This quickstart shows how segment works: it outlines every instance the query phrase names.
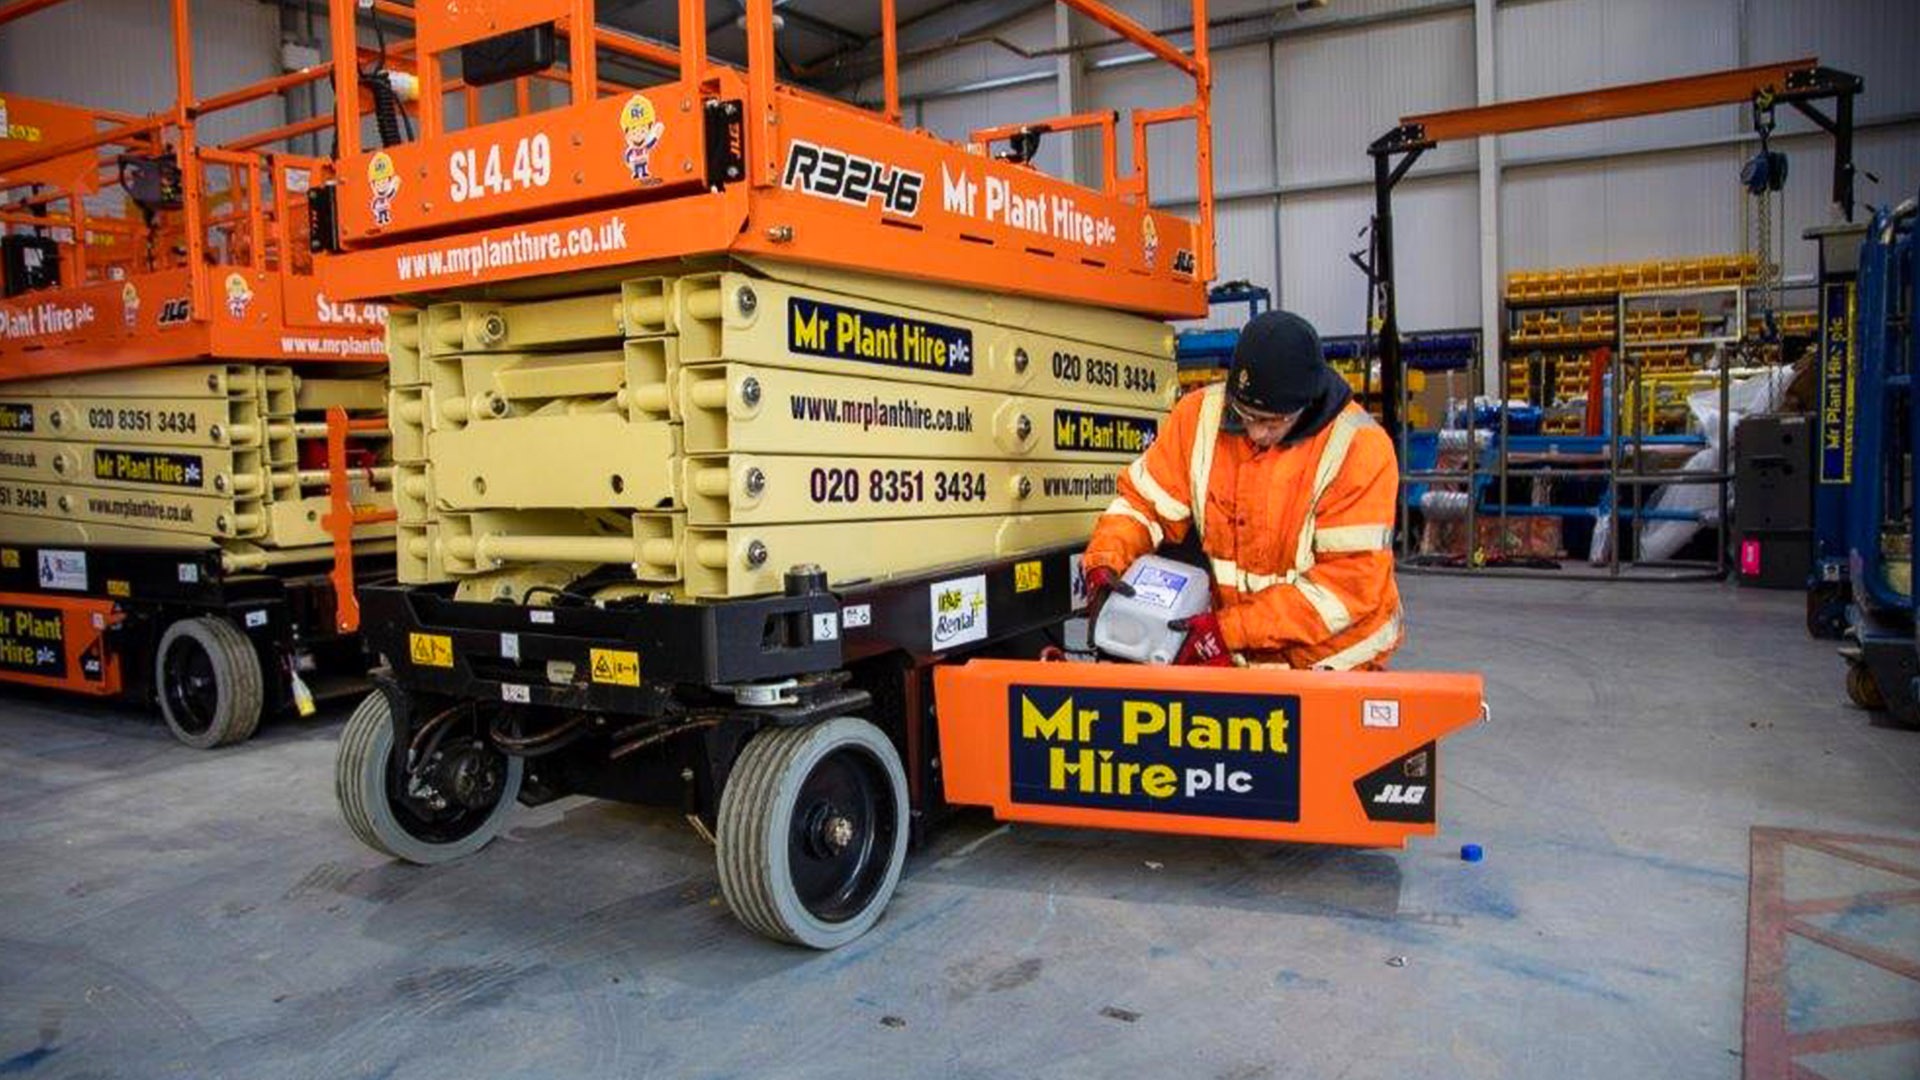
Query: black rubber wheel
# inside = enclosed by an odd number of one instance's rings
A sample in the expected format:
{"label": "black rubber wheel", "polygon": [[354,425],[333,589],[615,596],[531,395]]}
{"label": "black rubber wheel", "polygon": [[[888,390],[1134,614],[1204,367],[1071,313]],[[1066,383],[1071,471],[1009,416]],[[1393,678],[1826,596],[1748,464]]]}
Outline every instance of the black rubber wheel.
{"label": "black rubber wheel", "polygon": [[765,729],[753,737],[741,753],[721,795],[716,853],[722,892],[735,915],[750,928],[770,938],[819,949],[832,949],[860,937],[880,918],[898,883],[908,840],[907,784],[897,753],[885,734],[863,719],[844,717],[805,727]]}
{"label": "black rubber wheel", "polygon": [[1887,707],[1886,699],[1865,663],[1854,662],[1847,665],[1846,688],[1849,699],[1857,706],[1872,711],[1884,711]]}
{"label": "black rubber wheel", "polygon": [[1806,624],[1809,635],[1817,639],[1836,640],[1843,638],[1846,627],[1846,613],[1847,593],[1843,587],[1830,583],[1822,583],[1809,588],[1806,597]]}
{"label": "black rubber wheel", "polygon": [[345,822],[356,837],[376,851],[408,862],[429,865],[460,858],[480,850],[498,834],[512,810],[523,779],[524,761],[493,748],[470,714],[450,720],[419,751],[429,755],[416,775],[394,768],[394,726],[390,703],[385,693],[374,691],[356,708],[343,730],[336,759],[336,798]]}
{"label": "black rubber wheel", "polygon": [[264,680],[259,656],[243,632],[231,622],[217,617],[193,617],[174,622],[163,633],[155,653],[155,685],[162,715],[175,737],[190,747],[205,749],[241,742],[254,735],[264,706]]}

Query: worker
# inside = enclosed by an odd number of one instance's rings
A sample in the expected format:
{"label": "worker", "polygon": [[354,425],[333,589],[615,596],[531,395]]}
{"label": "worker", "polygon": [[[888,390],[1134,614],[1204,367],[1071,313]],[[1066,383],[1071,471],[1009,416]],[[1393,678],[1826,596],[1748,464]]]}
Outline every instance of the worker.
{"label": "worker", "polygon": [[1119,494],[1100,518],[1083,559],[1090,614],[1114,591],[1129,591],[1121,576],[1136,559],[1166,543],[1191,545],[1194,530],[1213,577],[1214,616],[1236,664],[1344,670],[1382,668],[1401,640],[1402,621],[1391,548],[1399,476],[1391,439],[1357,402],[1344,379],[1323,360],[1318,334],[1306,320],[1287,311],[1261,313],[1246,326],[1235,348],[1227,378],[1178,401],[1154,442],[1119,476]]}

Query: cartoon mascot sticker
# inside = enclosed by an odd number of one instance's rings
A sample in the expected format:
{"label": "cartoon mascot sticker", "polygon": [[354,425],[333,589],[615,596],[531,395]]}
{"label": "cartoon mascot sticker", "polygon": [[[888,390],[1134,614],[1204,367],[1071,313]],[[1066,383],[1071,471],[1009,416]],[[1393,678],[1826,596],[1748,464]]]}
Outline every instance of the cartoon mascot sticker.
{"label": "cartoon mascot sticker", "polygon": [[367,171],[370,193],[370,206],[375,225],[382,226],[390,224],[392,219],[392,205],[400,187],[400,181],[392,160],[386,152],[379,152],[369,162]]}
{"label": "cartoon mascot sticker", "polygon": [[1155,221],[1150,214],[1142,217],[1142,240],[1144,259],[1148,269],[1155,269],[1159,242]]}
{"label": "cartoon mascot sticker", "polygon": [[124,323],[127,329],[132,330],[137,327],[139,309],[141,301],[138,290],[132,282],[126,282],[123,286],[121,297],[122,301]]}
{"label": "cartoon mascot sticker", "polygon": [[229,313],[236,318],[244,318],[248,307],[254,295],[245,277],[238,272],[229,274],[225,281],[225,294]]}
{"label": "cartoon mascot sticker", "polygon": [[660,179],[651,175],[649,164],[651,154],[658,144],[664,132],[664,124],[658,120],[656,109],[646,96],[636,93],[629,98],[621,110],[619,122],[623,134],[625,147],[623,157],[633,179],[649,186],[660,183]]}

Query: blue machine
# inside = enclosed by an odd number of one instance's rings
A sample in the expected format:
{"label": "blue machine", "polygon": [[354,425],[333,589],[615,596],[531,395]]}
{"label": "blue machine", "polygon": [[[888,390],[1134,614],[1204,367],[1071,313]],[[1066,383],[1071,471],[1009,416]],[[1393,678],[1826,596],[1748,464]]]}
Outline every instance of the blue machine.
{"label": "blue machine", "polygon": [[[1437,333],[1408,336],[1402,343],[1402,355],[1409,369],[1425,371],[1465,370],[1480,346],[1476,335],[1468,333]],[[1240,328],[1202,329],[1180,331],[1176,339],[1176,360],[1180,369],[1227,368],[1240,335]],[[1242,281],[1233,281],[1213,287],[1207,296],[1211,307],[1243,303],[1247,305],[1246,321],[1272,308],[1271,290]],[[1373,342],[1364,335],[1322,336],[1323,354],[1328,361],[1361,359],[1373,354]]]}
{"label": "blue machine", "polygon": [[[1240,335],[1238,327],[1230,329],[1205,329],[1180,331],[1176,339],[1176,361],[1179,368],[1225,368],[1230,365],[1232,353]],[[1272,307],[1271,290],[1243,281],[1234,281],[1217,285],[1208,291],[1209,307],[1240,303],[1248,305],[1247,321]]]}
{"label": "blue machine", "polygon": [[[1920,476],[1910,459],[1916,430],[1920,430],[1920,394],[1914,393],[1916,297],[1915,200],[1909,199],[1896,209],[1879,211],[1873,218],[1861,248],[1853,334],[1856,338],[1857,382],[1844,388],[1854,410],[1851,440],[1822,438],[1820,472],[1845,471],[1851,476],[1844,508],[1853,603],[1847,610],[1851,643],[1841,651],[1848,661],[1848,695],[1864,708],[1883,709],[1905,725],[1920,725],[1919,654],[1916,650],[1911,564],[1913,536],[1920,521]],[[1842,364],[1834,378],[1845,381],[1849,374]],[[1823,413],[1835,406],[1823,400]]]}
{"label": "blue machine", "polygon": [[1847,627],[1848,584],[1848,497],[1852,481],[1858,359],[1855,329],[1861,244],[1868,228],[1862,223],[1851,222],[1809,228],[1802,236],[1818,244],[1820,331],[1818,345],[1818,398],[1813,419],[1819,444],[1839,450],[1821,455],[1813,492],[1814,567],[1807,588],[1806,616],[1808,633],[1817,638],[1840,639]]}

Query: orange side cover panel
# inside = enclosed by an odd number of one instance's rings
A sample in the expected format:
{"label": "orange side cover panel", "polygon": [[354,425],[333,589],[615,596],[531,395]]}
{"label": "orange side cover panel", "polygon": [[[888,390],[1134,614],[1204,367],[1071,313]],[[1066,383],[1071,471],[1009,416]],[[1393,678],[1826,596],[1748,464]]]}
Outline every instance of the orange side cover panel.
{"label": "orange side cover panel", "polygon": [[0,681],[68,690],[97,696],[111,696],[120,693],[122,676],[118,657],[106,641],[106,632],[121,620],[114,601],[96,598],[0,593]]}
{"label": "orange side cover panel", "polygon": [[976,660],[935,670],[935,692],[946,797],[953,804],[988,806],[1002,820],[1253,839],[1402,847],[1409,836],[1436,832],[1439,740],[1482,716],[1484,686],[1476,674],[1366,673],[995,660]]}

